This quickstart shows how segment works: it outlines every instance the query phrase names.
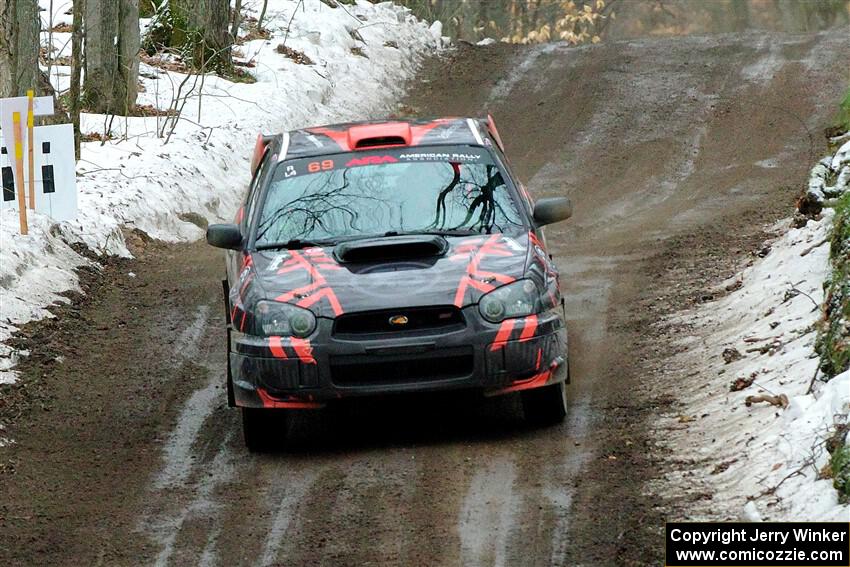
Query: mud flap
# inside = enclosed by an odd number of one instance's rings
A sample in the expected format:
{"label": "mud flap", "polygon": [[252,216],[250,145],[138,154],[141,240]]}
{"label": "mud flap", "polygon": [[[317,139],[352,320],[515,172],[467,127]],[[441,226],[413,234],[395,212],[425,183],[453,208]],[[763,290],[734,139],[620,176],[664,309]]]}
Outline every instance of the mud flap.
{"label": "mud flap", "polygon": [[[567,345],[566,368],[566,377],[565,384],[571,384],[571,371],[570,373],[571,365],[571,358],[569,355],[569,338],[567,334],[567,339],[566,343]],[[566,324],[566,319],[565,300],[562,296],[561,301],[562,313],[565,326]]]}
{"label": "mud flap", "polygon": [[223,298],[225,313],[225,321],[227,325],[231,325],[231,319],[229,301],[229,286],[226,278],[221,281],[223,290]]}
{"label": "mud flap", "polygon": [[229,325],[226,329],[226,387],[228,407],[236,407],[235,396],[230,361],[231,339],[231,329]]}
{"label": "mud flap", "polygon": [[231,325],[229,303],[229,286],[226,278],[222,282],[224,307],[225,312],[226,332],[226,387],[228,407],[236,407],[235,396],[232,379],[232,374],[230,364],[231,338]]}

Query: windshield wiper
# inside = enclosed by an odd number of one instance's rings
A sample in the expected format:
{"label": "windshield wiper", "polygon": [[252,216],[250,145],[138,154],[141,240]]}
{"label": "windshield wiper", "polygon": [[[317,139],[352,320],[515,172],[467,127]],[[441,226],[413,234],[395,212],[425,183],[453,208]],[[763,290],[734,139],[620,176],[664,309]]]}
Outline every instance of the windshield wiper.
{"label": "windshield wiper", "polygon": [[277,243],[261,244],[256,246],[256,250],[285,249],[300,249],[317,246],[330,246],[335,245],[336,241],[329,239],[312,240],[306,239],[290,239],[289,241]]}
{"label": "windshield wiper", "polygon": [[427,230],[405,231],[388,231],[382,235],[386,237],[392,236],[413,235],[429,235],[452,236],[463,236],[478,235],[482,233],[478,230],[468,229],[445,229],[443,230]]}

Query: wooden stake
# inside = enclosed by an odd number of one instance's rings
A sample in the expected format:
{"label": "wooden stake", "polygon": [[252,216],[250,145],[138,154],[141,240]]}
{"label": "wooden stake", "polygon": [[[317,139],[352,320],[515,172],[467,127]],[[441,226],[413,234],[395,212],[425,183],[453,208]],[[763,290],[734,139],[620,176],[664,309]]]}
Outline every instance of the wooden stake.
{"label": "wooden stake", "polygon": [[23,236],[28,234],[28,229],[25,192],[24,191],[23,174],[24,170],[23,165],[23,154],[21,124],[21,117],[19,112],[13,112],[13,128],[15,155],[15,161],[17,176],[16,188],[18,196],[18,201],[20,224],[20,232]]}
{"label": "wooden stake", "polygon": [[35,185],[34,162],[34,112],[33,108],[34,104],[34,90],[27,90],[28,106],[27,126],[28,132],[27,136],[28,170],[29,204],[29,209],[35,209]]}

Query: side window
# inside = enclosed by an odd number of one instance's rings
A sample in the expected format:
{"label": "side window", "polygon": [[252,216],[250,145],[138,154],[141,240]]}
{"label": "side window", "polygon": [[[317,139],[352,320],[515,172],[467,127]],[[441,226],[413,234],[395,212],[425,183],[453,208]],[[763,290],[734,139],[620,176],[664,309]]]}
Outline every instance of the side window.
{"label": "side window", "polygon": [[272,164],[277,158],[277,154],[268,149],[265,153],[252,180],[248,190],[248,194],[245,205],[245,209],[247,213],[243,217],[243,229],[250,226],[256,213],[257,197],[259,193],[259,189],[264,185]]}

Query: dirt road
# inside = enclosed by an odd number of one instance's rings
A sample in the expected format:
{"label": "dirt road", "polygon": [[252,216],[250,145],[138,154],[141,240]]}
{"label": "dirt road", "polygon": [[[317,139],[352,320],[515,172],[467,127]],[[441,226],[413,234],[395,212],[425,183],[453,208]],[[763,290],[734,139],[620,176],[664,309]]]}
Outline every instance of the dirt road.
{"label": "dirt road", "polygon": [[4,450],[0,481],[0,565],[465,565],[549,565],[660,564],[664,510],[688,508],[676,495],[655,495],[646,485],[658,474],[645,424],[669,401],[648,394],[646,369],[667,351],[651,326],[658,316],[693,299],[757,244],[762,224],[786,214],[821,143],[821,134],[846,79],[850,34],[775,35],[739,34],[620,42],[575,49],[562,46],[466,48],[426,66],[406,105],[424,114],[480,114],[482,107],[496,115],[515,167],[536,196],[568,194],[575,200],[575,218],[548,231],[548,243],[560,261],[570,322],[573,384],[569,419],[562,427],[526,429],[514,398],[483,402],[441,397],[347,405],[324,414],[304,414],[295,424],[296,448],[286,453],[254,457],[243,449],[238,414],[224,407],[224,339],[219,281],[224,267],[219,253],[201,244],[169,246],[139,240],[139,261],[115,261],[85,278],[89,293],[77,308],[61,310],[61,321],[33,325],[18,339],[34,352],[22,366],[22,386],[3,389],[0,414],[16,444]]}

